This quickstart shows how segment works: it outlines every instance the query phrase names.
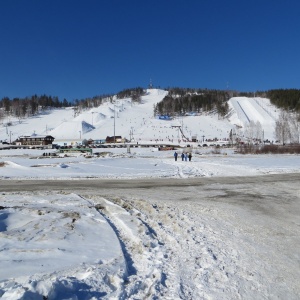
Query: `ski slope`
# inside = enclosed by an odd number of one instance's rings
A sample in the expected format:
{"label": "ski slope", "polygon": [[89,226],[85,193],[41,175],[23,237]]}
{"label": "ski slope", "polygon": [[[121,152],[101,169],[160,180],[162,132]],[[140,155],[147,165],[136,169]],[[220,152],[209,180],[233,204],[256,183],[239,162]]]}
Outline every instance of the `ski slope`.
{"label": "ski slope", "polygon": [[[0,141],[15,141],[19,136],[36,134],[41,135],[51,135],[55,138],[55,142],[79,142],[85,139],[101,140],[113,135],[125,137],[136,143],[151,142],[165,142],[177,144],[186,143],[185,136],[189,141],[194,136],[201,142],[214,139],[225,140],[229,138],[230,131],[238,125],[244,129],[251,121],[261,123],[265,139],[274,140],[274,127],[278,112],[275,107],[271,105],[269,99],[261,98],[233,97],[229,101],[229,105],[232,111],[230,119],[220,119],[217,114],[207,114],[179,117],[169,121],[161,120],[154,116],[154,106],[161,101],[167,95],[167,91],[156,89],[149,89],[145,96],[141,96],[141,103],[132,103],[131,98],[121,99],[115,99],[113,103],[108,101],[99,106],[81,112],[76,117],[73,108],[59,109],[50,110],[43,114],[25,119],[20,120],[9,118],[0,124]],[[9,121],[13,126],[5,126]],[[181,130],[177,127],[181,125]]]}
{"label": "ski slope", "polygon": [[229,105],[234,111],[234,113],[230,119],[231,123],[236,124],[245,128],[251,122],[257,123],[258,122],[260,123],[264,132],[265,139],[274,140],[274,136],[275,122],[278,117],[278,109],[270,103],[270,100],[266,98],[262,98],[258,97],[254,98],[242,97],[234,97],[229,100]]}

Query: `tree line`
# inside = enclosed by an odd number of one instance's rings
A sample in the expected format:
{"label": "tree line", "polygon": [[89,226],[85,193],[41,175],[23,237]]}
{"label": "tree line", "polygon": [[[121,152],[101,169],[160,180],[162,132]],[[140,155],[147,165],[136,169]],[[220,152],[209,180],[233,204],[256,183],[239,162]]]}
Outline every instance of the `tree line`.
{"label": "tree line", "polygon": [[278,107],[283,109],[287,111],[293,111],[300,112],[300,90],[298,89],[274,89],[266,92],[266,97],[270,99],[271,103]]}
{"label": "tree line", "polygon": [[[108,101],[112,102],[115,96],[111,94],[104,94],[102,95],[98,95],[93,97],[89,97],[81,99],[76,99],[72,102],[67,101],[66,99],[60,100],[57,96],[53,97],[54,96],[40,95],[34,95],[30,97],[21,98],[17,98],[10,99],[9,97],[5,97],[0,100],[0,121],[8,116],[17,118],[20,120],[24,118],[33,116],[43,112],[48,109],[55,108],[59,108],[74,107],[74,116],[80,114],[80,112],[99,106],[104,102]],[[117,99],[129,98],[131,97],[133,101],[137,102],[141,102],[141,96],[145,94],[145,89],[139,87],[135,87],[137,88],[125,89],[116,94]]]}
{"label": "tree line", "polygon": [[79,114],[83,111],[96,107],[98,107],[104,102],[108,101],[112,102],[113,96],[114,95],[106,94],[104,95],[100,95],[92,97],[85,98],[78,100],[80,99],[75,99],[72,105],[74,108],[75,116]]}
{"label": "tree line", "polygon": [[215,90],[201,89],[193,89],[187,88],[185,89],[176,87],[167,89],[169,93],[163,100],[155,105],[154,110],[154,115],[166,115],[171,116],[180,115],[184,115],[188,113],[199,113],[212,111],[216,111],[220,116],[224,117],[228,113],[229,109],[227,101],[236,92],[230,91]]}
{"label": "tree line", "polygon": [[142,96],[146,93],[144,88],[140,87],[134,87],[136,88],[125,89],[117,93],[117,97],[118,99],[131,98],[137,98]]}
{"label": "tree line", "polygon": [[58,97],[54,97],[45,95],[37,96],[39,95],[34,95],[30,97],[20,98],[16,98],[10,99],[9,97],[5,97],[0,100],[0,120],[4,118],[5,116],[9,116],[16,117],[20,119],[38,114],[46,109],[53,108],[59,108],[71,106],[71,104],[65,99],[61,102]]}
{"label": "tree line", "polygon": [[131,101],[140,102],[141,100],[141,96],[145,95],[145,89],[144,89],[140,87],[137,87],[133,88],[125,89],[117,93],[116,95],[110,94],[96,95],[98,96],[84,98],[79,100],[80,99],[75,99],[73,103],[75,116],[81,113],[82,111],[97,107],[106,102],[110,102],[113,103],[114,99],[119,99],[130,98],[133,100]]}

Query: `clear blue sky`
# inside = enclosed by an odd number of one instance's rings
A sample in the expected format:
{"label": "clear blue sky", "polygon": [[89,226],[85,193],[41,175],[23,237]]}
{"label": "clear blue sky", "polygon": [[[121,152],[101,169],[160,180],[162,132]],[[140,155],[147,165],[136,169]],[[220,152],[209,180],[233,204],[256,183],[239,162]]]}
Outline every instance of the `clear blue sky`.
{"label": "clear blue sky", "polygon": [[11,98],[45,94],[73,100],[108,93],[114,93],[126,88],[141,86],[146,88],[151,78],[154,86],[167,87],[185,87],[223,89],[227,88],[242,91],[266,90],[276,88],[300,88],[300,0],[276,0],[151,0],[0,0],[0,98],[7,96]]}

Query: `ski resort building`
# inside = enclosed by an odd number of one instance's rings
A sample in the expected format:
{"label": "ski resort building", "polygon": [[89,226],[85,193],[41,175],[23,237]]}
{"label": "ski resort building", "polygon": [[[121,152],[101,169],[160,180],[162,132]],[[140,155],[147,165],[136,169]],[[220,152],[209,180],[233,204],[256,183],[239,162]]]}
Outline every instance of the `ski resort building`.
{"label": "ski resort building", "polygon": [[39,146],[43,146],[51,149],[54,139],[55,138],[49,135],[43,136],[33,135],[31,136],[20,136],[15,142],[16,145],[21,146],[32,146],[30,147]]}

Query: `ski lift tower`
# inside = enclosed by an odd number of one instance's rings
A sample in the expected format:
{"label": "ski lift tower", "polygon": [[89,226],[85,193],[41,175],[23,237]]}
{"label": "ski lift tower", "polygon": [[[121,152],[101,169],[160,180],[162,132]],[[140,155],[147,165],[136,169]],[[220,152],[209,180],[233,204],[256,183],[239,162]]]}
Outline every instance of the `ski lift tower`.
{"label": "ski lift tower", "polygon": [[180,134],[179,134],[181,127],[180,125],[172,125],[171,128],[176,128],[178,131],[178,140],[180,138]]}
{"label": "ski lift tower", "polygon": [[189,140],[189,138],[188,138],[183,134],[182,127],[181,125],[172,125],[171,128],[177,128],[178,129],[178,133],[181,132],[182,140],[183,138],[186,139],[188,142]]}

